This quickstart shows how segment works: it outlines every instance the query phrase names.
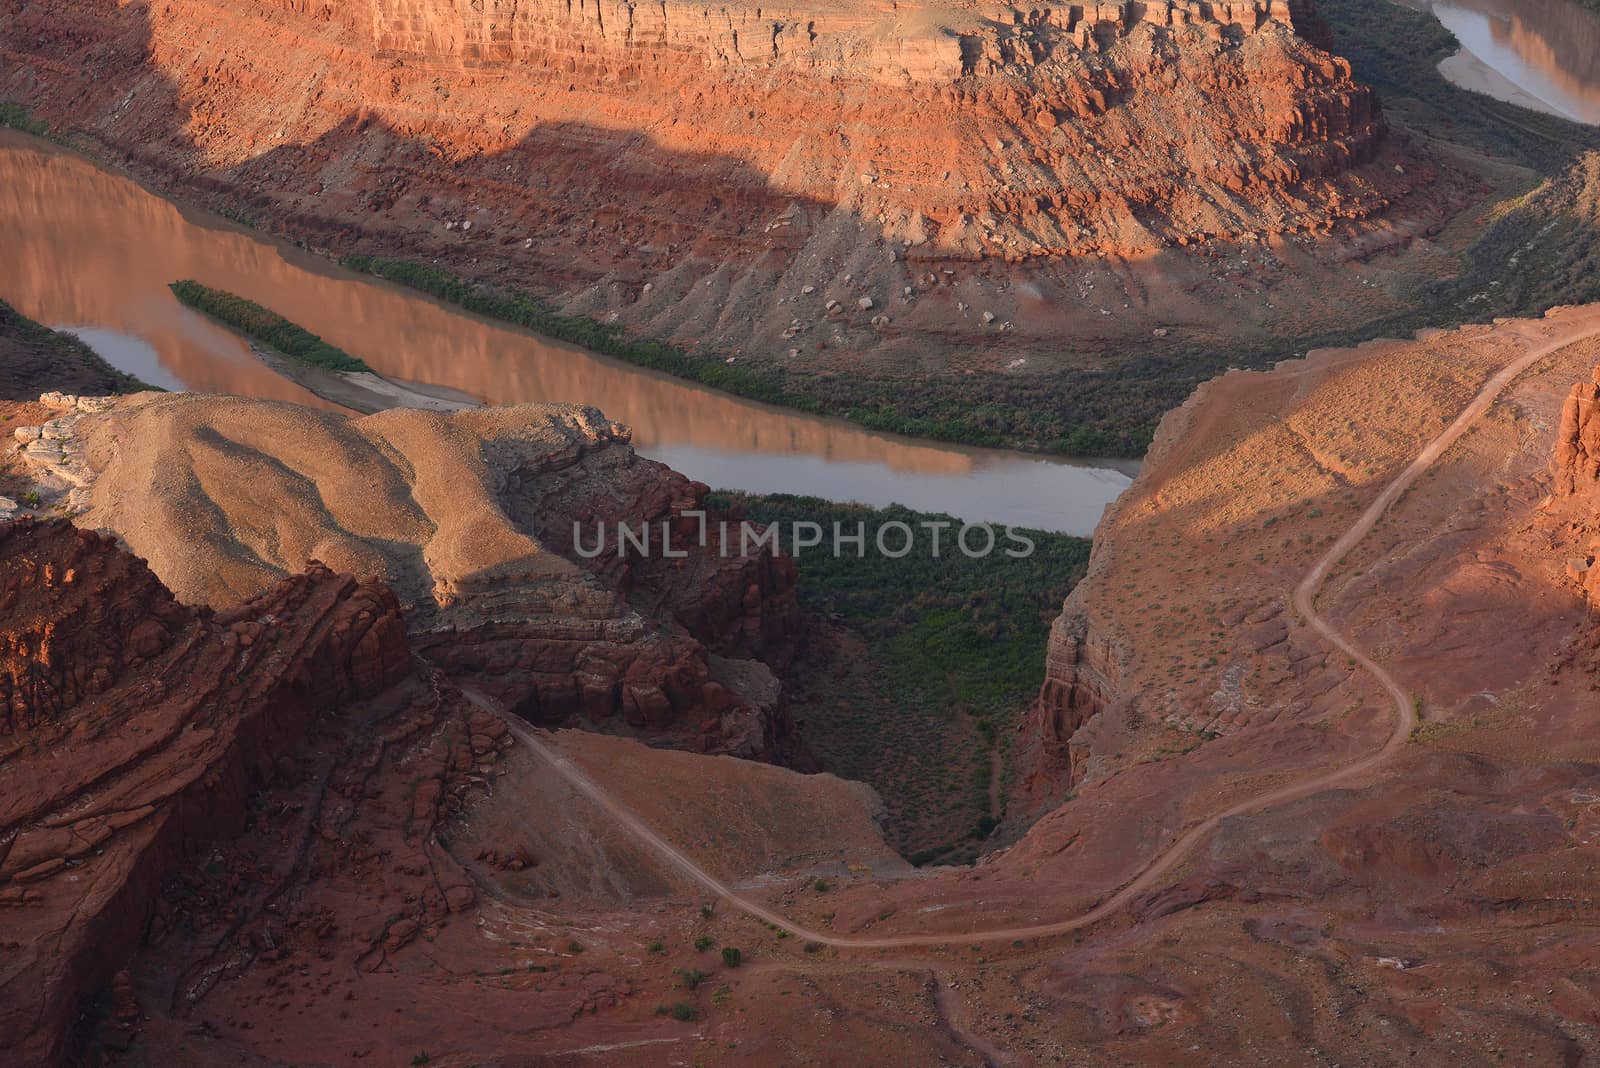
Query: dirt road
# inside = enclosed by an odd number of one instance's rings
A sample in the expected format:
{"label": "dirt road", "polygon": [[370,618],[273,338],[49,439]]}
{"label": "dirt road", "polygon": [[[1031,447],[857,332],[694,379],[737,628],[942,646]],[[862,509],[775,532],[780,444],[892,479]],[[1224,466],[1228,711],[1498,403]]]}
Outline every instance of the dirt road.
{"label": "dirt road", "polygon": [[1140,895],[1147,892],[1225,819],[1301,798],[1358,779],[1390,760],[1406,743],[1417,723],[1413,701],[1397,681],[1317,612],[1315,600],[1329,573],[1362,541],[1406,490],[1488,409],[1511,382],[1531,366],[1559,350],[1600,333],[1594,329],[1570,329],[1530,349],[1493,376],[1451,424],[1431,441],[1398,477],[1394,479],[1308,573],[1294,591],[1294,607],[1309,626],[1374,677],[1394,703],[1395,724],[1383,747],[1356,762],[1247,799],[1196,823],[1155,858],[1135,878],[1087,912],[1059,921],[1029,926],[876,937],[845,937],[806,928],[739,894],[672,845],[614,799],[577,766],[540,739],[518,719],[478,692],[466,691],[470,701],[504,719],[516,737],[682,875],[746,913],[802,939],[844,949],[884,949],[1040,938],[1073,932],[1108,919]]}

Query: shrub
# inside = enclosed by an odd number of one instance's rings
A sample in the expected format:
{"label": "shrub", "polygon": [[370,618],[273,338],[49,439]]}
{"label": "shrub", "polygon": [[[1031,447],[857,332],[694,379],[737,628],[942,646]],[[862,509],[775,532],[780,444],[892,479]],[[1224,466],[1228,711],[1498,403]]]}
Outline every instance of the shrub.
{"label": "shrub", "polygon": [[371,371],[366,364],[273,312],[240,296],[207,287],[190,279],[171,283],[170,288],[180,302],[236,329],[251,339],[261,343],[300,363],[341,373]]}
{"label": "shrub", "polygon": [[703,951],[715,944],[715,939],[708,935],[702,935],[695,939],[694,946],[697,951]]}
{"label": "shrub", "polygon": [[680,1021],[690,1021],[697,1018],[698,1013],[695,1007],[686,1002],[679,1001],[670,1007],[664,1004],[658,1004],[654,1013],[659,1016],[669,1015]]}
{"label": "shrub", "polygon": [[742,953],[740,949],[733,947],[724,947],[721,951],[721,955],[723,963],[726,967],[733,968],[739,968],[742,964]]}
{"label": "shrub", "polygon": [[37,137],[53,139],[49,125],[41,121],[33,119],[22,106],[8,103],[0,103],[0,126],[6,126]]}

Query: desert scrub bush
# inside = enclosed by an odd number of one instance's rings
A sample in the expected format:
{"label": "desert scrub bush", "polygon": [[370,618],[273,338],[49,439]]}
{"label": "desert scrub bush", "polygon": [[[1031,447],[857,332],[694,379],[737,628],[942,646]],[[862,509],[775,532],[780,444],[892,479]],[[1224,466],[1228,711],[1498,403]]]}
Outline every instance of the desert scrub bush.
{"label": "desert scrub bush", "polygon": [[724,965],[729,968],[739,968],[742,964],[742,953],[740,949],[733,947],[724,947],[721,951],[721,957]]}
{"label": "desert scrub bush", "polygon": [[233,328],[253,340],[268,346],[290,359],[303,364],[341,373],[371,371],[366,364],[270,310],[237,295],[208,287],[191,280],[180,280],[169,287],[180,302]]}
{"label": "desert scrub bush", "polygon": [[684,1022],[692,1021],[698,1017],[698,1012],[694,1006],[681,1001],[669,1006],[662,1004],[657,1006],[655,1011],[657,1016],[665,1016],[670,1015],[673,1019]]}
{"label": "desert scrub bush", "polygon": [[683,986],[690,991],[697,989],[709,976],[704,972],[698,969],[674,969],[674,974],[678,976]]}
{"label": "desert scrub bush", "polygon": [[708,935],[701,935],[696,938],[694,942],[695,949],[698,951],[705,951],[715,944],[716,939]]}

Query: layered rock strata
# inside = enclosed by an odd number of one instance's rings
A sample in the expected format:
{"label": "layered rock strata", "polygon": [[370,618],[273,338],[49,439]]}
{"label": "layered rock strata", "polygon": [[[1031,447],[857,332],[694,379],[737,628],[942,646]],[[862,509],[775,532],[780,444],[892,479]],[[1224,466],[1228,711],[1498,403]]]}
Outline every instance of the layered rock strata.
{"label": "layered rock strata", "polygon": [[[1386,128],[1371,91],[1353,81],[1348,64],[1304,39],[1322,34],[1309,6],[1273,0],[1088,4],[984,9],[965,3],[705,8],[676,4],[457,3],[397,0],[330,6],[190,0],[174,5],[11,0],[0,90],[124,153],[130,162],[322,248],[404,249],[459,269],[558,291],[571,312],[609,316],[654,334],[774,355],[883,344],[902,334],[964,329],[969,293],[927,309],[892,299],[944,285],[941,264],[981,262],[1060,301],[1080,299],[1071,257],[1145,257],[1189,244],[1317,233],[1382,212],[1433,173],[1423,166],[1372,165]],[[810,287],[816,300],[777,308],[771,296]],[[81,58],[112,77],[84,80]],[[861,296],[875,301],[868,316],[850,312]]]}

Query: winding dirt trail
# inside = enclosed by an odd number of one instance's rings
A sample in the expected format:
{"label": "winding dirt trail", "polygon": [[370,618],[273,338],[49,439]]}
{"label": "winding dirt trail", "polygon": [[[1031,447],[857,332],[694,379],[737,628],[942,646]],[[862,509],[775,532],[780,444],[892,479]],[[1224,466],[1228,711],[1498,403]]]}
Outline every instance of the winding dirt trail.
{"label": "winding dirt trail", "polygon": [[1400,496],[1485,413],[1509,384],[1532,365],[1567,346],[1600,335],[1600,328],[1571,331],[1523,354],[1495,374],[1450,425],[1432,440],[1399,476],[1395,478],[1306,575],[1292,595],[1295,609],[1310,627],[1373,676],[1395,703],[1395,727],[1381,749],[1351,764],[1245,799],[1195,824],[1149,863],[1136,877],[1088,911],[1068,919],[1037,925],[958,932],[849,938],[806,928],[743,896],[688,857],[613,798],[587,774],[487,696],[470,689],[464,691],[471,702],[502,719],[517,738],[683,876],[746,913],[802,939],[841,949],[885,949],[1038,938],[1070,933],[1108,919],[1152,887],[1225,819],[1295,800],[1359,778],[1387,762],[1404,747],[1418,720],[1410,697],[1392,675],[1341,634],[1316,609],[1315,600],[1329,573],[1366,537]]}

